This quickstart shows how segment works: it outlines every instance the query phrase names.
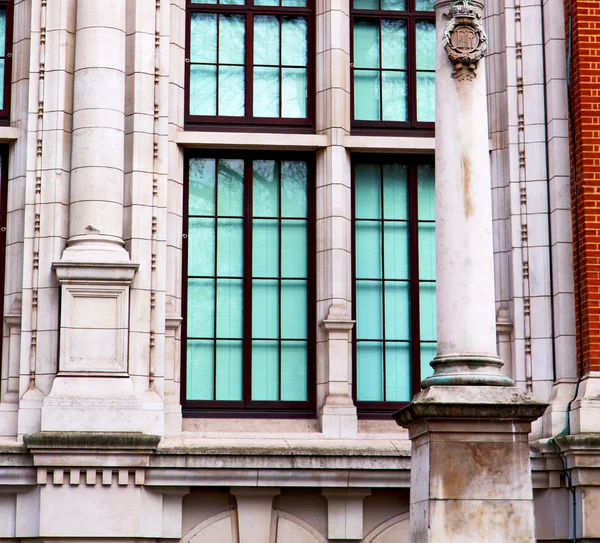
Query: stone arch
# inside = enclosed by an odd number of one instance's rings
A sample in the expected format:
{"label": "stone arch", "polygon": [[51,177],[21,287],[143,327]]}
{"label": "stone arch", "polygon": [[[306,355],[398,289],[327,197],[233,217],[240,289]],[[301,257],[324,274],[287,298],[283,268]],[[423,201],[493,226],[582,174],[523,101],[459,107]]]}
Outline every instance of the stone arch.
{"label": "stone arch", "polygon": [[395,516],[380,524],[371,531],[364,539],[364,543],[409,543],[408,535],[409,517],[409,513],[404,513]]}
{"label": "stone arch", "polygon": [[327,543],[327,539],[318,531],[312,526],[298,517],[289,513],[277,509],[277,530],[275,543]]}
{"label": "stone arch", "polygon": [[228,510],[213,516],[198,524],[185,534],[180,543],[214,543],[218,541],[220,543],[238,543],[237,524],[237,516],[235,510]]}

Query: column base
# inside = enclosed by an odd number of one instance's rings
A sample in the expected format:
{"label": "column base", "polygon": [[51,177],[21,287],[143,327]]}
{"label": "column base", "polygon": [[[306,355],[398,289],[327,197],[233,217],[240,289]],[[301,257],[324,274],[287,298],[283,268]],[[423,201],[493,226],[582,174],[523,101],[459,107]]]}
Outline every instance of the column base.
{"label": "column base", "polygon": [[474,354],[466,355],[437,355],[431,363],[435,373],[421,382],[422,389],[434,386],[452,386],[459,385],[512,387],[515,383],[508,377],[500,372],[503,362],[499,357],[484,354],[480,355]]}
{"label": "column base", "polygon": [[528,436],[532,422],[544,413],[546,404],[512,387],[484,386],[431,386],[417,394],[410,405],[394,414],[396,422],[409,430],[412,443],[411,468],[410,541],[422,543],[504,543],[508,542],[535,543],[534,511]]}
{"label": "column base", "polygon": [[141,400],[136,397],[131,380],[127,377],[65,377],[60,375],[55,378],[51,393],[42,401],[41,432],[140,432],[145,426]]}
{"label": "column base", "polygon": [[577,395],[571,406],[570,421],[570,434],[589,433],[600,433],[600,372],[594,371],[586,375],[579,384]]}

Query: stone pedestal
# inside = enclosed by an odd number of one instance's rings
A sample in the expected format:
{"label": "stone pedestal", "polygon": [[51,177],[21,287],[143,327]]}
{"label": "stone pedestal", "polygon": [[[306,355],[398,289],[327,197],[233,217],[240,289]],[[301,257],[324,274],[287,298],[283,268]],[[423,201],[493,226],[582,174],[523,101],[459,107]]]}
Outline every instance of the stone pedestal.
{"label": "stone pedestal", "polygon": [[433,386],[420,392],[408,407],[393,416],[399,424],[409,429],[412,446],[411,466],[410,543],[535,543],[533,498],[528,437],[532,421],[542,415],[546,405],[520,392],[513,387],[477,386]]}
{"label": "stone pedestal", "polygon": [[327,359],[325,381],[325,399],[324,404],[320,411],[320,415],[322,432],[328,437],[354,437],[357,433],[357,411],[351,396],[350,384],[351,380],[350,353],[350,334],[355,322],[349,318],[344,306],[333,304],[330,309],[326,319],[320,324],[327,334]]}

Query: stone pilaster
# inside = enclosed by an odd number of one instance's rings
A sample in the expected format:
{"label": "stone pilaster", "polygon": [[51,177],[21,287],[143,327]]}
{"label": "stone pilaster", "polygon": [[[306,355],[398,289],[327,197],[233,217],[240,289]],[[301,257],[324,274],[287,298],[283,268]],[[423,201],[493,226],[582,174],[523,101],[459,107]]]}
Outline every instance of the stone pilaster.
{"label": "stone pilaster", "polygon": [[53,264],[61,289],[60,348],[58,373],[49,396],[44,399],[41,431],[141,431],[140,404],[129,377],[128,342],[130,285],[138,265],[131,262],[123,241],[123,222],[125,113],[126,4],[118,0],[111,0],[99,6],[94,0],[77,0],[76,18],[69,221],[69,238],[61,259]]}
{"label": "stone pilaster", "polygon": [[484,55],[488,40],[482,25],[483,3],[469,0],[458,2],[443,0],[436,2],[437,51],[436,72],[436,247],[438,354],[432,362],[434,374],[422,383],[423,388],[408,406],[394,415],[397,423],[409,429],[412,445],[411,472],[410,543],[465,543],[495,542],[535,543],[535,530],[528,436],[532,422],[543,414],[546,404],[518,390],[511,379],[500,372],[503,361],[497,356],[490,174]]}

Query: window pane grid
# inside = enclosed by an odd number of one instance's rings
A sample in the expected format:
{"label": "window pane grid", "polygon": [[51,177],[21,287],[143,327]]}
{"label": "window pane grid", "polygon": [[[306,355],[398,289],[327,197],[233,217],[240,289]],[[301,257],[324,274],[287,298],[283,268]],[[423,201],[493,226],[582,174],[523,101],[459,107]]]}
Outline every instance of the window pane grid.
{"label": "window pane grid", "polygon": [[[302,260],[306,262],[307,215],[289,217],[284,212],[290,205],[284,205],[283,191],[293,184],[288,178],[295,178],[305,185],[306,171],[300,163],[287,161],[276,163],[272,161],[253,161],[253,224],[267,220],[271,233],[270,238],[262,235],[259,242],[268,243],[275,248],[275,262],[252,262],[252,283],[262,284],[271,293],[265,293],[263,300],[257,300],[253,314],[252,337],[252,352],[269,352],[267,363],[259,366],[252,376],[252,400],[284,401],[288,400],[305,401],[309,395],[304,381],[295,378],[292,368],[296,366],[302,374],[306,374],[307,348],[306,310],[302,312],[307,303],[308,271],[304,264],[304,273],[291,274],[286,272],[286,260],[295,258],[286,249],[284,242],[288,227],[300,227],[303,232],[305,250]],[[274,326],[265,319],[265,304],[269,301],[274,304],[269,309],[270,313],[278,315]],[[262,256],[263,252],[254,249],[253,258]],[[301,263],[297,263],[293,270],[299,270]],[[294,306],[294,313],[288,310]],[[253,233],[258,230],[253,226]],[[260,319],[260,326],[256,321]]]}
{"label": "window pane grid", "polygon": [[[357,402],[375,406],[387,402],[408,402],[412,397],[414,384],[427,375],[430,360],[435,356],[435,258],[433,230],[435,223],[431,208],[433,193],[433,167],[428,165],[410,166],[399,164],[368,164],[354,163],[354,217],[355,331],[355,386]],[[419,265],[422,242],[429,250],[433,245],[433,257]],[[421,241],[423,228],[427,229],[425,242]]]}
{"label": "window pane grid", "polygon": [[351,71],[353,100],[352,123],[357,128],[430,128],[435,119],[435,22],[427,0],[416,2],[412,0],[354,0],[352,10],[352,60]]}
{"label": "window pane grid", "polygon": [[[308,380],[308,301],[309,297],[308,248],[308,169],[305,161],[265,160],[190,159],[189,168],[187,314],[187,342],[186,399],[195,401],[250,402],[285,402],[298,404],[309,400]],[[264,236],[256,235],[261,222],[267,222]],[[244,290],[251,295],[244,305]],[[261,261],[256,274],[257,257]],[[246,373],[244,359],[250,371]]]}
{"label": "window pane grid", "polygon": [[[308,40],[311,35],[312,11],[305,0],[264,1],[253,5],[234,0],[228,4],[220,3],[216,12],[216,2],[193,3],[188,6],[190,22],[188,64],[188,114],[192,123],[216,122],[230,124],[284,124],[310,126],[313,101],[311,92],[314,82],[311,67],[314,63],[313,44]],[[209,49],[217,51],[210,59],[206,54]],[[265,53],[277,58],[265,59]]]}

